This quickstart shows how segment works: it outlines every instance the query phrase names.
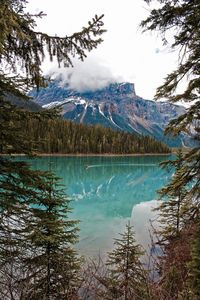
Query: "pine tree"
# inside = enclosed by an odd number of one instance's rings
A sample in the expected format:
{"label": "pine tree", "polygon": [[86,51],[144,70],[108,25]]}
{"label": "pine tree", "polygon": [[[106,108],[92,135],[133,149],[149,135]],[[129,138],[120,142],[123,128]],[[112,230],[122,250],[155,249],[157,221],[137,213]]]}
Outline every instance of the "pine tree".
{"label": "pine tree", "polygon": [[[36,15],[32,15],[25,11],[26,0],[19,0],[15,1],[11,0],[2,0],[0,4],[0,26],[1,30],[0,39],[0,62],[4,71],[3,65],[8,64],[10,68],[10,73],[18,74],[17,64],[24,72],[24,76],[19,77],[19,75],[12,77],[1,71],[0,76],[0,89],[4,91],[17,91],[20,86],[24,90],[25,86],[31,86],[35,85],[38,88],[44,84],[44,78],[42,75],[41,64],[45,57],[45,55],[48,55],[51,61],[55,58],[60,66],[62,62],[66,66],[72,65],[72,57],[76,56],[82,60],[86,57],[85,51],[90,51],[98,46],[103,40],[99,37],[105,30],[102,29],[103,24],[102,20],[103,16],[96,16],[89,22],[87,27],[84,27],[81,31],[65,37],[53,36],[34,30],[36,26],[36,19],[45,16],[42,12]],[[45,52],[47,48],[47,53]]]}
{"label": "pine tree", "polygon": [[78,287],[80,280],[79,276],[81,260],[77,256],[76,252],[72,247],[77,241],[77,222],[70,220],[68,214],[70,213],[69,200],[59,185],[56,177],[50,174],[46,174],[44,178],[42,177],[37,187],[37,198],[33,199],[31,206],[31,212],[32,218],[29,222],[29,233],[26,237],[27,245],[29,245],[29,254],[24,259],[23,263],[27,271],[28,276],[23,279],[23,283],[28,287],[28,291],[24,292],[23,299],[73,299],[77,293]]}
{"label": "pine tree", "polygon": [[38,171],[31,171],[25,163],[21,162],[13,162],[9,161],[10,171],[8,176],[8,163],[5,158],[1,163],[1,170],[2,178],[1,182],[0,205],[1,209],[0,222],[0,298],[5,299],[61,299],[72,298],[77,292],[77,288],[79,281],[78,273],[81,261],[72,247],[77,240],[77,230],[76,226],[77,222],[69,220],[69,201],[63,191],[58,187],[57,178],[50,174]]}
{"label": "pine tree", "polygon": [[24,270],[22,262],[28,253],[26,238],[29,231],[28,220],[32,220],[33,217],[28,206],[37,196],[36,188],[38,180],[40,181],[40,172],[30,170],[26,163],[13,161],[6,158],[0,158],[0,171],[1,173],[0,188],[0,233],[0,298],[7,300],[10,299],[20,298],[21,288],[20,280],[24,279]]}
{"label": "pine tree", "polygon": [[[180,237],[176,239],[172,239],[165,250],[168,249],[167,255],[161,260],[160,264],[162,279],[159,286],[163,299],[196,299],[192,296],[190,297],[188,290],[185,286],[188,274],[188,262],[190,258],[190,251],[191,247],[188,245],[191,234],[190,229],[199,218],[200,202],[199,204],[200,194],[200,134],[199,122],[200,116],[200,103],[199,99],[200,93],[200,34],[199,28],[200,20],[200,0],[194,0],[193,1],[187,0],[179,1],[175,0],[157,0],[157,6],[151,10],[147,19],[142,21],[141,25],[145,31],[158,31],[162,38],[164,45],[168,45],[173,50],[178,50],[178,64],[175,70],[166,76],[164,82],[157,90],[155,98],[160,99],[165,98],[172,102],[184,101],[188,107],[186,113],[177,118],[173,119],[168,125],[165,131],[168,134],[177,135],[181,133],[188,134],[194,139],[195,145],[194,149],[189,149],[181,158],[181,165],[180,160],[168,161],[169,166],[174,166],[176,169],[175,175],[168,186],[161,191],[161,195],[166,195],[169,199],[169,205],[167,202],[161,205],[160,212],[163,222],[169,222],[165,223],[163,232],[168,240],[172,237]],[[192,255],[196,256],[195,252],[198,248],[198,241],[192,251],[194,251]],[[196,260],[197,266],[194,277],[198,278],[198,264]],[[172,286],[171,290],[162,287],[169,287],[168,282]],[[144,0],[151,5],[152,0]],[[174,257],[169,257],[172,251]]]}
{"label": "pine tree", "polygon": [[115,239],[114,243],[115,247],[113,251],[108,254],[108,258],[107,262],[108,268],[108,276],[107,280],[108,284],[108,291],[107,295],[108,299],[122,299],[126,300],[131,299],[149,299],[147,291],[148,289],[146,283],[146,274],[140,259],[144,253],[141,248],[136,242],[134,237],[134,233],[130,224],[128,224],[124,233],[120,234],[120,238]]}
{"label": "pine tree", "polygon": [[[32,171],[25,162],[18,162],[2,156],[2,154],[19,153],[32,154],[37,148],[35,142],[22,130],[28,119],[33,118],[39,119],[46,118],[54,118],[51,111],[47,112],[31,113],[13,106],[7,100],[13,97],[28,99],[25,93],[29,88],[45,86],[45,79],[42,75],[41,64],[47,54],[51,60],[56,59],[59,65],[62,63],[66,66],[72,65],[72,58],[77,55],[82,61],[86,56],[86,52],[95,48],[103,41],[100,37],[104,31],[102,28],[103,24],[102,20],[103,16],[95,16],[90,23],[79,32],[72,35],[63,37],[55,36],[50,36],[44,33],[35,31],[36,19],[44,14],[32,15],[25,10],[27,0],[1,0],[0,5],[0,110],[1,115],[0,122],[1,153],[0,158],[0,235],[0,271],[1,299],[24,299],[29,292],[34,292],[34,282],[36,289],[36,294],[32,293],[28,299],[33,298],[37,295],[42,299],[53,298],[55,293],[54,289],[56,285],[61,298],[73,288],[73,281],[75,277],[75,270],[79,264],[76,259],[76,255],[70,246],[74,242],[75,230],[70,221],[61,220],[62,211],[58,207],[58,203],[62,203],[61,198],[53,184],[50,191],[49,175],[36,171]],[[45,218],[45,211],[37,212],[35,205],[40,205],[40,209],[45,207],[45,201],[42,206],[43,197],[48,191],[55,195],[55,202],[51,216],[55,223],[59,226],[55,235],[51,232],[49,243],[50,249],[54,242],[58,246],[55,256],[51,255],[51,262],[54,266],[52,277],[54,281],[47,293],[48,284],[43,284],[39,292],[38,282],[39,274],[41,279],[48,277],[44,271],[42,276],[42,269],[46,270],[41,261],[39,266],[39,254],[37,246],[40,252],[44,251],[45,239],[45,234],[41,236],[41,246],[33,228],[34,222],[38,221],[38,234],[42,232],[42,223],[46,230],[51,229],[50,225]],[[34,239],[30,240],[30,229],[31,234],[35,233]],[[66,277],[59,278],[65,269]],[[31,266],[30,255],[35,259],[35,265],[33,258]],[[66,233],[66,225],[71,232]],[[69,272],[73,280],[69,280]],[[68,238],[68,247],[65,246]],[[61,255],[63,263],[61,268]],[[61,240],[59,245],[59,233]],[[46,210],[51,207],[46,206]]]}
{"label": "pine tree", "polygon": [[38,151],[45,153],[97,153],[140,153],[140,148],[135,148],[135,144],[141,141],[145,146],[145,153],[151,153],[155,151],[158,153],[170,153],[170,149],[165,145],[149,137],[141,137],[133,135],[129,133],[115,131],[111,129],[98,126],[90,126],[81,124],[77,124],[66,120],[58,119],[51,120],[45,119],[31,119],[23,123],[22,134],[32,139],[32,144],[38,147]]}
{"label": "pine tree", "polygon": [[[158,6],[150,11],[149,17],[140,24],[145,31],[158,31],[161,35],[164,45],[170,46],[172,50],[179,50],[179,62],[176,70],[167,75],[163,84],[157,90],[155,99],[165,98],[172,102],[182,101],[189,105],[186,113],[177,118],[173,119],[168,125],[165,133],[175,135],[182,133],[187,133],[194,139],[196,146],[184,155],[183,164],[185,168],[181,175],[181,180],[179,185],[185,186],[189,182],[190,188],[188,191],[189,196],[192,197],[196,205],[197,210],[199,210],[200,188],[199,186],[200,178],[200,152],[199,148],[200,142],[200,130],[199,126],[200,112],[200,103],[199,99],[200,93],[200,65],[199,61],[200,55],[200,34],[199,30],[200,16],[200,4],[199,0],[186,0],[182,1],[172,0],[157,0]],[[170,37],[169,42],[167,39],[168,33],[170,33]],[[151,5],[151,0],[144,0]],[[184,84],[182,85],[183,80]]]}
{"label": "pine tree", "polygon": [[186,187],[180,184],[180,178],[178,181],[177,178],[182,173],[183,161],[183,156],[182,151],[183,150],[179,149],[176,155],[176,159],[172,161],[167,161],[161,164],[164,168],[169,168],[169,162],[173,171],[173,175],[169,183],[164,187],[158,191],[158,192],[163,200],[161,204],[154,210],[158,211],[160,228],[157,232],[161,235],[160,240],[161,243],[168,241],[168,242],[172,239],[179,236],[180,231],[184,226],[190,217],[190,207],[191,201],[188,201],[188,197],[185,197],[187,189]]}
{"label": "pine tree", "polygon": [[[11,153],[21,151],[21,153],[30,153],[32,144],[23,132],[18,130],[23,128],[24,123],[18,121],[36,117],[37,119],[41,115],[42,118],[51,116],[52,112],[29,113],[16,108],[6,101],[13,97],[28,99],[25,93],[31,86],[32,89],[35,85],[38,88],[45,85],[46,81],[42,74],[41,65],[46,55],[49,56],[50,60],[57,59],[59,66],[62,62],[65,66],[72,65],[72,57],[77,56],[82,60],[86,57],[86,51],[90,51],[98,46],[102,41],[100,37],[105,30],[102,29],[103,24],[102,20],[103,16],[96,16],[89,22],[88,27],[84,27],[80,32],[75,33],[71,36],[60,37],[58,36],[50,36],[44,33],[35,31],[36,23],[36,19],[42,17],[44,14],[32,15],[25,11],[26,0],[2,0],[0,3],[0,26],[1,30],[0,35],[0,99],[1,116],[0,123],[1,153]],[[9,67],[9,73],[6,71]]]}

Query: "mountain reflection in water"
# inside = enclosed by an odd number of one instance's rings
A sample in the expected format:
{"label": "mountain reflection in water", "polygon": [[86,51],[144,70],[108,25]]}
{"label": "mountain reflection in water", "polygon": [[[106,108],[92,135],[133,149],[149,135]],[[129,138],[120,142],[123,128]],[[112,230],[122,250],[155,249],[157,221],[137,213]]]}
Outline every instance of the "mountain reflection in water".
{"label": "mountain reflection in water", "polygon": [[[61,178],[61,181],[64,186],[66,193],[72,200],[71,204],[73,211],[70,218],[79,220],[80,233],[79,242],[77,246],[81,253],[86,255],[95,256],[99,254],[104,255],[106,251],[110,251],[113,246],[113,239],[123,232],[129,220],[134,226],[137,241],[143,244],[146,248],[149,243],[148,235],[149,225],[149,219],[153,218],[155,213],[151,212],[151,207],[156,205],[158,196],[156,191],[166,183],[171,175],[159,167],[159,163],[170,158],[167,156],[148,156],[141,156],[123,157],[111,156],[107,157],[103,156],[91,157],[87,156],[71,157],[63,156],[53,157],[41,157],[28,160],[34,169],[51,170],[55,172],[57,176]],[[25,158],[18,158],[19,160]]]}

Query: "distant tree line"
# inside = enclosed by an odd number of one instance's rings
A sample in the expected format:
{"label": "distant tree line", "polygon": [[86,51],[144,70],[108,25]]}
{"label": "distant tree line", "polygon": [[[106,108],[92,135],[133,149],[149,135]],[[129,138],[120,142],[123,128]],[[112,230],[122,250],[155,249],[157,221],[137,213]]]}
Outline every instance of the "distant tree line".
{"label": "distant tree line", "polygon": [[128,133],[117,131],[99,126],[91,126],[80,124],[76,124],[70,121],[57,119],[49,120],[30,119],[25,121],[21,127],[24,134],[29,138],[30,142],[32,139],[32,147],[34,143],[38,151],[44,153],[70,153],[74,154],[83,153],[87,154],[91,153],[100,154],[108,153],[119,154],[146,153],[169,153],[170,149],[163,143],[155,140],[151,137],[145,136],[139,136]]}

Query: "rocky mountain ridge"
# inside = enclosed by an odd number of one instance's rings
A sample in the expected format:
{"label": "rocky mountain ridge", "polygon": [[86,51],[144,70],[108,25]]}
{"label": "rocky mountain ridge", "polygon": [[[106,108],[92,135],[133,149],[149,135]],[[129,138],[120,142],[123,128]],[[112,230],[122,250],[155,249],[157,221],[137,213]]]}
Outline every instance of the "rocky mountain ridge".
{"label": "rocky mountain ridge", "polygon": [[114,83],[109,85],[101,90],[80,92],[70,89],[67,84],[64,85],[59,79],[51,82],[47,88],[43,88],[38,92],[33,90],[30,95],[31,95],[36,103],[43,106],[43,108],[48,108],[58,106],[62,106],[62,114],[65,119],[71,120],[77,123],[92,124],[90,125],[98,124],[118,130],[122,130],[138,134],[149,135],[168,144],[170,146],[190,146],[190,142],[188,136],[184,135],[180,136],[175,139],[164,136],[164,129],[171,119],[172,120],[185,112],[185,108],[181,106],[175,105],[168,102],[156,102],[152,100],[146,100],[136,95],[134,84],[126,82],[120,83]]}

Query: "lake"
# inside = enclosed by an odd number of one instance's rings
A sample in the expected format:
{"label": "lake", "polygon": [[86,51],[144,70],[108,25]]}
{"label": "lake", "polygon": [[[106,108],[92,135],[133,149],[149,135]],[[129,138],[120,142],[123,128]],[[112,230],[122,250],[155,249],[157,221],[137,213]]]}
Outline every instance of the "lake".
{"label": "lake", "polygon": [[117,237],[118,233],[122,233],[129,220],[134,227],[137,241],[147,248],[149,241],[149,219],[154,218],[155,213],[151,209],[157,205],[158,194],[155,192],[164,185],[170,179],[170,174],[160,168],[159,163],[170,158],[170,156],[129,156],[127,157],[117,156],[48,156],[31,159],[25,159],[31,162],[33,169],[52,170],[61,178],[61,182],[65,185],[66,194],[73,200],[71,204],[73,211],[70,218],[80,220],[80,240],[77,246],[81,254],[94,257],[100,254],[102,256],[108,251],[112,250],[113,244],[113,238]]}

